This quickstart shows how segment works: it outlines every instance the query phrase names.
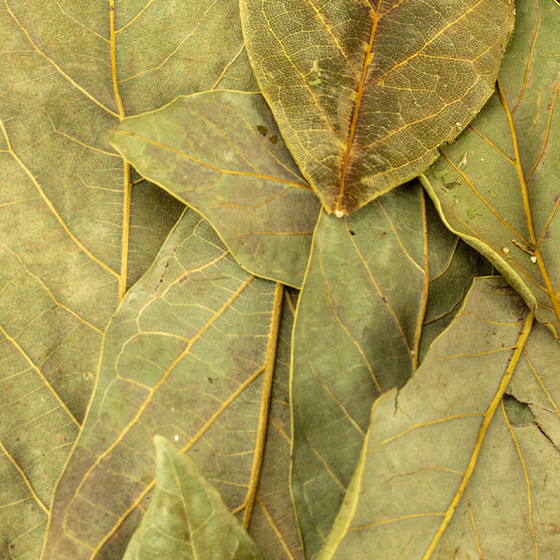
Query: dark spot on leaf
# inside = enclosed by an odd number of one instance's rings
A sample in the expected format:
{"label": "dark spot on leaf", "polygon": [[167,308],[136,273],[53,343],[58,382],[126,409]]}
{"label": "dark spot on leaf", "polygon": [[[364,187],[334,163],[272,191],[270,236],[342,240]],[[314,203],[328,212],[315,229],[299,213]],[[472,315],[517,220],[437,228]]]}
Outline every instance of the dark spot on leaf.
{"label": "dark spot on leaf", "polygon": [[278,142],[278,137],[276,135],[272,135],[269,139],[269,141],[273,144],[277,144]]}
{"label": "dark spot on leaf", "polygon": [[10,550],[14,550],[15,548],[15,544],[10,544],[9,546]]}
{"label": "dark spot on leaf", "polygon": [[209,383],[213,383],[213,379],[210,377],[208,377],[207,380]]}
{"label": "dark spot on leaf", "polygon": [[553,202],[556,204],[560,198],[560,194],[556,195],[553,199]]}
{"label": "dark spot on leaf", "polygon": [[262,136],[266,136],[267,132],[268,132],[267,128],[263,125],[258,125],[257,128],[258,131]]}
{"label": "dark spot on leaf", "polygon": [[543,241],[548,240],[551,238],[551,234],[549,229],[547,229],[542,239]]}
{"label": "dark spot on leaf", "polygon": [[384,237],[388,234],[387,233],[385,230],[382,234],[383,238]]}
{"label": "dark spot on leaf", "polygon": [[354,236],[355,234],[355,232],[351,230],[349,230],[350,235]]}

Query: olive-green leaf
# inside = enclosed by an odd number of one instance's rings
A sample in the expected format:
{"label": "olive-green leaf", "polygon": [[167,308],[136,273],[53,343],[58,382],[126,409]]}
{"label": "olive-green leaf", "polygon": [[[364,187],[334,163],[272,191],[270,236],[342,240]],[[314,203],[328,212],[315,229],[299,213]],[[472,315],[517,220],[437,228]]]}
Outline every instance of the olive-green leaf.
{"label": "olive-green leaf", "polygon": [[359,212],[340,220],[322,211],[316,230],[308,269],[298,304],[293,342],[292,402],[293,412],[293,450],[292,491],[305,547],[306,558],[313,558],[322,546],[338,511],[355,468],[363,443],[373,402],[382,392],[404,385],[416,368],[423,320],[428,293],[427,244],[427,227],[423,193],[419,184],[415,182],[380,197]]}
{"label": "olive-green leaf", "polygon": [[447,226],[486,256],[522,296],[531,309],[536,309],[537,319],[552,326],[560,334],[560,308],[558,293],[560,282],[560,254],[558,250],[559,220],[558,215],[560,170],[557,164],[560,157],[560,114],[557,109],[560,66],[557,32],[560,27],[560,6],[555,0],[517,0],[518,22],[500,71],[498,91],[456,144],[442,149],[443,155],[422,180]]}
{"label": "olive-green leaf", "polygon": [[252,273],[297,287],[301,285],[307,262],[313,230],[318,216],[320,204],[300,174],[281,137],[271,112],[261,95],[226,91],[215,91],[180,98],[159,111],[124,120],[111,136],[111,144],[124,155],[140,173],[201,213],[208,219],[241,264]]}
{"label": "olive-green leaf", "polygon": [[428,198],[426,206],[428,221],[428,253],[429,283],[427,307],[425,312],[419,351],[419,363],[422,362],[432,342],[446,329],[460,309],[466,295],[474,277],[492,275],[493,267],[490,262],[456,236],[450,233],[439,218],[433,204]]}
{"label": "olive-green leaf", "polygon": [[560,488],[559,417],[560,391],[557,363],[560,358],[560,346],[548,330],[537,322],[519,297],[501,277],[476,279],[464,306],[451,325],[436,341],[413,379],[401,390],[385,394],[374,405],[367,439],[360,462],[333,530],[321,555],[321,560],[372,557],[381,560],[420,560],[454,558],[484,558],[500,560],[555,559],[560,545],[558,498]]}
{"label": "olive-green leaf", "polygon": [[513,24],[513,0],[467,0],[456,2],[445,0],[408,1],[396,0],[340,0],[336,2],[288,0],[241,0],[241,17],[248,54],[262,92],[271,107],[287,145],[304,175],[319,196],[326,210],[340,216],[358,209],[377,196],[416,176],[436,159],[438,145],[456,137],[491,95],[503,49]]}
{"label": "olive-green leaf", "polygon": [[[128,165],[111,147],[106,139],[121,117],[156,108],[177,96],[234,82],[240,88],[255,88],[243,45],[237,0],[195,0],[176,4],[139,0],[121,2],[2,0],[0,12],[0,275],[0,478],[4,497],[0,505],[0,558],[39,558],[53,489],[77,433],[94,385],[95,370],[103,332],[129,282],[139,277],[170,223],[156,215],[170,207],[162,197],[143,194],[138,198],[149,198],[151,213],[138,213]],[[142,228],[153,233],[153,241],[138,233]],[[218,44],[208,39],[219,34]]]}
{"label": "olive-green leaf", "polygon": [[109,558],[121,558],[124,547],[139,522],[153,486],[154,470],[152,438],[159,434],[174,442],[183,453],[187,452],[233,511],[242,511],[254,499],[263,450],[278,328],[282,306],[282,286],[253,276],[241,269],[208,223],[192,210],[188,210],[171,234],[151,269],[128,293],[105,334],[95,391],[84,426],[55,492],[44,556],[45,560]]}
{"label": "olive-green leaf", "polygon": [[131,185],[131,202],[130,207],[127,291],[149,269],[169,233],[180,217],[184,209],[183,204],[155,185],[140,177],[132,170],[134,179]]}
{"label": "olive-green leaf", "polygon": [[208,483],[194,463],[163,437],[155,436],[154,441],[156,448],[156,484],[150,500],[150,504],[139,527],[126,550],[123,560],[258,560],[263,559],[255,544],[228,510],[218,492]]}

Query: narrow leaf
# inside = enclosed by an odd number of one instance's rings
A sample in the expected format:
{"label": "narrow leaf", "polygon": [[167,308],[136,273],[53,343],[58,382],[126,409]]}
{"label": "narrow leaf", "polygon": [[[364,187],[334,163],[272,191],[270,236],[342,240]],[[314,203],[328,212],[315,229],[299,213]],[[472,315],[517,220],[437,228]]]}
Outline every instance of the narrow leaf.
{"label": "narrow leaf", "polygon": [[240,0],[241,15],[248,54],[262,92],[272,109],[288,147],[306,178],[319,196],[327,212],[341,216],[360,208],[377,196],[415,177],[436,159],[438,145],[456,137],[491,95],[504,46],[513,24],[513,2],[509,0],[485,0],[404,2],[400,0],[341,0],[337,2],[286,0]]}
{"label": "narrow leaf", "polygon": [[516,4],[518,12],[518,22],[500,72],[498,88],[494,96],[457,143],[442,150],[443,156],[426,175],[423,182],[447,226],[487,257],[522,296],[531,309],[535,309],[537,319],[548,324],[560,334],[560,305],[558,295],[560,280],[560,261],[557,239],[560,222],[557,212],[560,202],[558,186],[559,174],[559,113],[556,107],[559,85],[560,62],[556,37],[560,22],[560,5],[555,1],[519,0]]}
{"label": "narrow leaf", "polygon": [[560,385],[556,373],[560,347],[548,330],[533,320],[533,316],[502,278],[476,279],[464,307],[444,334],[437,339],[415,376],[403,389],[383,395],[374,405],[366,445],[343,506],[320,560],[373,557],[380,559],[424,560],[454,556],[458,558],[506,558],[511,559],[554,558],[559,547],[557,493],[560,482],[560,456],[558,452]]}
{"label": "narrow leaf", "polygon": [[297,287],[301,285],[307,262],[312,235],[319,211],[319,202],[302,177],[283,142],[271,112],[260,94],[224,91],[216,91],[180,98],[161,110],[125,120],[111,136],[111,144],[124,155],[140,173],[204,215],[212,224],[239,262],[252,273]]}
{"label": "narrow leaf", "polygon": [[212,560],[257,560],[262,558],[255,544],[228,510],[217,491],[207,482],[193,462],[181,453],[163,437],[155,436],[154,440],[156,448],[156,485],[151,497],[150,504],[140,525],[129,545],[123,560],[193,560],[197,559]]}
{"label": "narrow leaf", "polygon": [[308,269],[298,305],[293,342],[292,406],[293,410],[293,454],[292,489],[307,558],[313,558],[322,546],[334,520],[354,471],[363,443],[373,402],[382,392],[404,385],[416,368],[428,287],[427,248],[427,228],[422,189],[417,182],[382,196],[358,213],[341,220],[322,212],[316,231]]}

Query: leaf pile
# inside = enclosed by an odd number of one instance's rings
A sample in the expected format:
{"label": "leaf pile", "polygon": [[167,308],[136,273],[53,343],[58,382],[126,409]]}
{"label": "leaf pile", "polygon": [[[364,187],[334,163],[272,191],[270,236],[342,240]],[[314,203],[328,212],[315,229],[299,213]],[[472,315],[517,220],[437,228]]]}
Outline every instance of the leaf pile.
{"label": "leaf pile", "polygon": [[0,225],[0,484],[0,558],[17,560],[291,560],[555,559],[560,545],[560,383],[555,366],[560,360],[560,269],[557,210],[560,205],[558,119],[560,5],[554,0],[385,0],[369,1],[221,0],[107,2],[3,0],[0,69]]}

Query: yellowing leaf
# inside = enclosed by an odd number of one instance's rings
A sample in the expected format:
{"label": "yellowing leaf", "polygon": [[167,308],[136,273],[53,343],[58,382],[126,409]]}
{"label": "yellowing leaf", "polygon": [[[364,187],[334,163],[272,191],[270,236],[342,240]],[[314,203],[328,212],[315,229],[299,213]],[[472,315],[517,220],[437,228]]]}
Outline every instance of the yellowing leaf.
{"label": "yellowing leaf", "polygon": [[150,271],[131,289],[106,332],[95,392],[85,424],[55,494],[44,556],[45,560],[70,557],[79,560],[100,557],[119,558],[132,532],[139,522],[153,486],[154,466],[151,439],[160,434],[189,454],[207,478],[223,496],[228,507],[235,512],[253,507],[259,477],[282,302],[282,286],[252,276],[240,268],[205,220],[188,210],[172,233]]}
{"label": "yellowing leaf", "polygon": [[556,557],[560,540],[556,527],[560,521],[557,502],[560,485],[560,456],[558,452],[560,386],[557,374],[560,346],[547,329],[533,320],[533,316],[502,278],[476,279],[464,307],[446,332],[438,338],[412,380],[401,390],[383,395],[374,405],[367,439],[360,462],[333,530],[320,556],[321,560],[372,557],[381,560],[425,560],[438,558],[545,559]]}
{"label": "yellowing leaf", "polygon": [[[487,257],[522,296],[531,309],[535,309],[537,319],[548,324],[559,334],[560,308],[558,293],[560,282],[560,264],[558,240],[560,222],[558,218],[560,169],[557,164],[560,156],[560,125],[557,104],[560,63],[556,38],[560,23],[560,7],[557,2],[542,0],[521,0],[517,2],[518,22],[500,71],[498,91],[457,143],[442,150],[443,156],[426,175],[423,182],[449,228]],[[456,183],[451,195],[446,195],[442,175],[446,171]],[[469,155],[464,166],[459,166],[465,154]]]}
{"label": "yellowing leaf", "polygon": [[242,266],[253,273],[297,287],[301,285],[307,263],[312,235],[320,207],[316,197],[300,174],[281,138],[272,114],[261,95],[226,91],[216,91],[180,98],[161,110],[124,120],[111,136],[111,142],[143,175],[204,215],[212,224]]}
{"label": "yellowing leaf", "polygon": [[240,0],[241,15],[248,54],[262,92],[271,107],[287,145],[304,175],[319,196],[327,212],[340,216],[356,210],[381,194],[418,175],[436,159],[438,145],[456,137],[491,95],[503,49],[513,24],[513,2],[509,0],[485,0],[404,2],[400,0],[340,0],[335,2],[288,0]]}
{"label": "yellowing leaf", "polygon": [[[169,222],[153,215],[170,207],[162,197],[141,193],[138,199],[149,198],[152,212],[143,226],[153,231],[155,242],[136,235],[139,215],[132,203],[130,168],[111,147],[106,139],[121,117],[157,107],[179,95],[236,82],[238,88],[255,87],[244,51],[236,0],[194,0],[173,6],[151,0],[124,2],[2,0],[0,14],[0,184],[0,357],[0,478],[5,496],[0,508],[0,558],[39,558],[53,489],[82,422],[93,387],[102,333],[131,280],[143,272]],[[216,33],[222,38],[218,45],[207,40]],[[196,81],[177,78],[195,73]]]}
{"label": "yellowing leaf", "polygon": [[262,558],[255,544],[228,510],[217,491],[207,482],[193,462],[181,453],[169,442],[160,436],[155,436],[157,480],[148,509],[122,560],[194,560],[198,559],[211,560],[258,560]]}

